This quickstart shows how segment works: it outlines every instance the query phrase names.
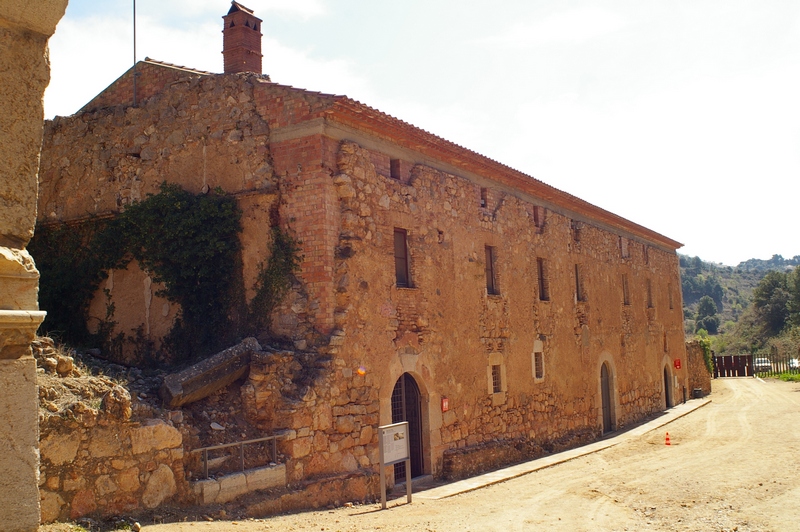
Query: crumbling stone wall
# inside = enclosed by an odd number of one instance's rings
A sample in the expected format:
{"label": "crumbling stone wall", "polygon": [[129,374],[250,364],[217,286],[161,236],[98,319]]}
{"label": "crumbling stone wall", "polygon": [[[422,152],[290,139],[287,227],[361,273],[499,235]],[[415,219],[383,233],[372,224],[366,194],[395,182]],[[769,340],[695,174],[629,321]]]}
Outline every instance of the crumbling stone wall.
{"label": "crumbling stone wall", "polygon": [[690,394],[695,389],[701,389],[704,395],[711,394],[711,375],[705,363],[703,349],[698,340],[686,341],[686,348],[688,368],[688,389]]}
{"label": "crumbling stone wall", "polygon": [[88,515],[116,515],[145,508],[154,509],[163,503],[188,500],[188,488],[184,472],[183,433],[170,422],[158,418],[150,405],[133,399],[125,387],[106,377],[83,374],[76,368],[72,357],[55,351],[52,340],[43,337],[35,342],[35,355],[39,364],[40,475],[41,519],[45,523],[57,520],[75,519]]}
{"label": "crumbling stone wall", "polygon": [[73,519],[93,514],[111,516],[137,510],[155,508],[166,502],[174,502],[186,498],[188,486],[184,476],[182,437],[178,430],[163,420],[153,419],[137,422],[109,419],[87,408],[77,419],[52,421],[42,428],[41,447],[41,480],[42,522]]}
{"label": "crumbling stone wall", "polygon": [[[120,106],[100,108],[93,112],[55,119],[46,123],[40,204],[40,223],[55,223],[85,219],[87,215],[100,216],[112,215],[131,203],[157,193],[162,182],[177,183],[190,192],[203,193],[218,187],[235,196],[242,211],[242,269],[245,297],[252,297],[259,266],[268,258],[270,218],[278,197],[269,150],[269,126],[258,116],[253,99],[253,84],[261,77],[244,74],[224,76],[183,73],[180,81],[172,83],[167,90],[143,101],[138,108]],[[156,348],[172,326],[179,308],[157,294],[161,287],[135,264],[130,264],[126,270],[111,272],[92,302],[90,308],[90,326],[95,327],[106,319],[106,309],[112,304],[116,312],[110,319],[117,322],[111,337],[122,333],[130,340],[125,347],[126,356],[132,360],[137,338],[154,341]],[[151,67],[158,74],[164,68]]]}
{"label": "crumbling stone wall", "polygon": [[362,375],[345,365],[343,360],[311,353],[282,351],[254,353],[249,375],[241,390],[243,405],[248,421],[260,429],[271,432],[283,431],[284,435],[279,442],[279,449],[286,459],[287,475],[291,482],[346,473],[378,474],[375,466],[378,462],[377,434],[379,402],[373,375]]}

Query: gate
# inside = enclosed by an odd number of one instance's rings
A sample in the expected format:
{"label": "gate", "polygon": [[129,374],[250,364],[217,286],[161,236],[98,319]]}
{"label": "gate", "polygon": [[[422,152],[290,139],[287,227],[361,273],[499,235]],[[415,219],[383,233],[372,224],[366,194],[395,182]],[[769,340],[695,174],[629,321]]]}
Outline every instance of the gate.
{"label": "gate", "polygon": [[734,356],[717,356],[713,357],[714,365],[714,378],[725,377],[749,377],[754,376],[753,365],[753,355],[736,355]]}

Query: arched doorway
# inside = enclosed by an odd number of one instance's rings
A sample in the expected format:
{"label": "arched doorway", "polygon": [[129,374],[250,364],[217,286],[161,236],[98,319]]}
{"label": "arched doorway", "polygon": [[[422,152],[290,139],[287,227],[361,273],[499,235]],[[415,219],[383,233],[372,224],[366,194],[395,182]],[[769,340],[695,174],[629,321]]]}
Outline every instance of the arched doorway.
{"label": "arched doorway", "polygon": [[614,430],[612,415],[611,390],[611,380],[609,368],[607,363],[603,363],[601,367],[601,391],[602,411],[603,435]]}
{"label": "arched doorway", "polygon": [[[392,423],[407,421],[409,425],[409,438],[411,465],[411,478],[423,475],[422,432],[422,417],[421,398],[419,388],[414,379],[409,373],[405,373],[400,376],[394,387],[391,399]],[[402,482],[407,480],[405,462],[395,464],[395,482]]]}
{"label": "arched doorway", "polygon": [[663,372],[664,374],[664,392],[665,402],[666,408],[670,408],[673,406],[671,390],[670,383],[670,377],[668,369],[665,367]]}

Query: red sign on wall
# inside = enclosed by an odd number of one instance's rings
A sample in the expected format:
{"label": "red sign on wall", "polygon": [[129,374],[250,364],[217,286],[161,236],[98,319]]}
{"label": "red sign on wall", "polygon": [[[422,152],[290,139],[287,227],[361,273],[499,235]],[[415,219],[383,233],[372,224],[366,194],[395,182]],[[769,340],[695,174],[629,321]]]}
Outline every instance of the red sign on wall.
{"label": "red sign on wall", "polygon": [[679,359],[675,359],[674,361],[674,365],[675,369],[681,369],[681,360]]}
{"label": "red sign on wall", "polygon": [[449,399],[446,397],[442,397],[441,402],[441,408],[442,412],[446,412],[449,411]]}

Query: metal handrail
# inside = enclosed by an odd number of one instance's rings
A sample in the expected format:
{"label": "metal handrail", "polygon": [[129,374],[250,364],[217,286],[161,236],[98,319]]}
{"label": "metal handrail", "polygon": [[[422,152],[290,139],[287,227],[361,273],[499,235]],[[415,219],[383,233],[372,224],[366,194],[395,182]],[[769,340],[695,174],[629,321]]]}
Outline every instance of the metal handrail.
{"label": "metal handrail", "polygon": [[271,463],[277,463],[277,439],[283,437],[283,435],[274,435],[271,436],[232,443],[218,445],[199,448],[189,451],[192,453],[203,452],[204,474],[206,479],[209,479],[208,466],[208,451],[221,449],[230,447],[239,446],[242,471],[245,471],[244,452],[244,445],[266,441],[272,441],[271,450]]}

